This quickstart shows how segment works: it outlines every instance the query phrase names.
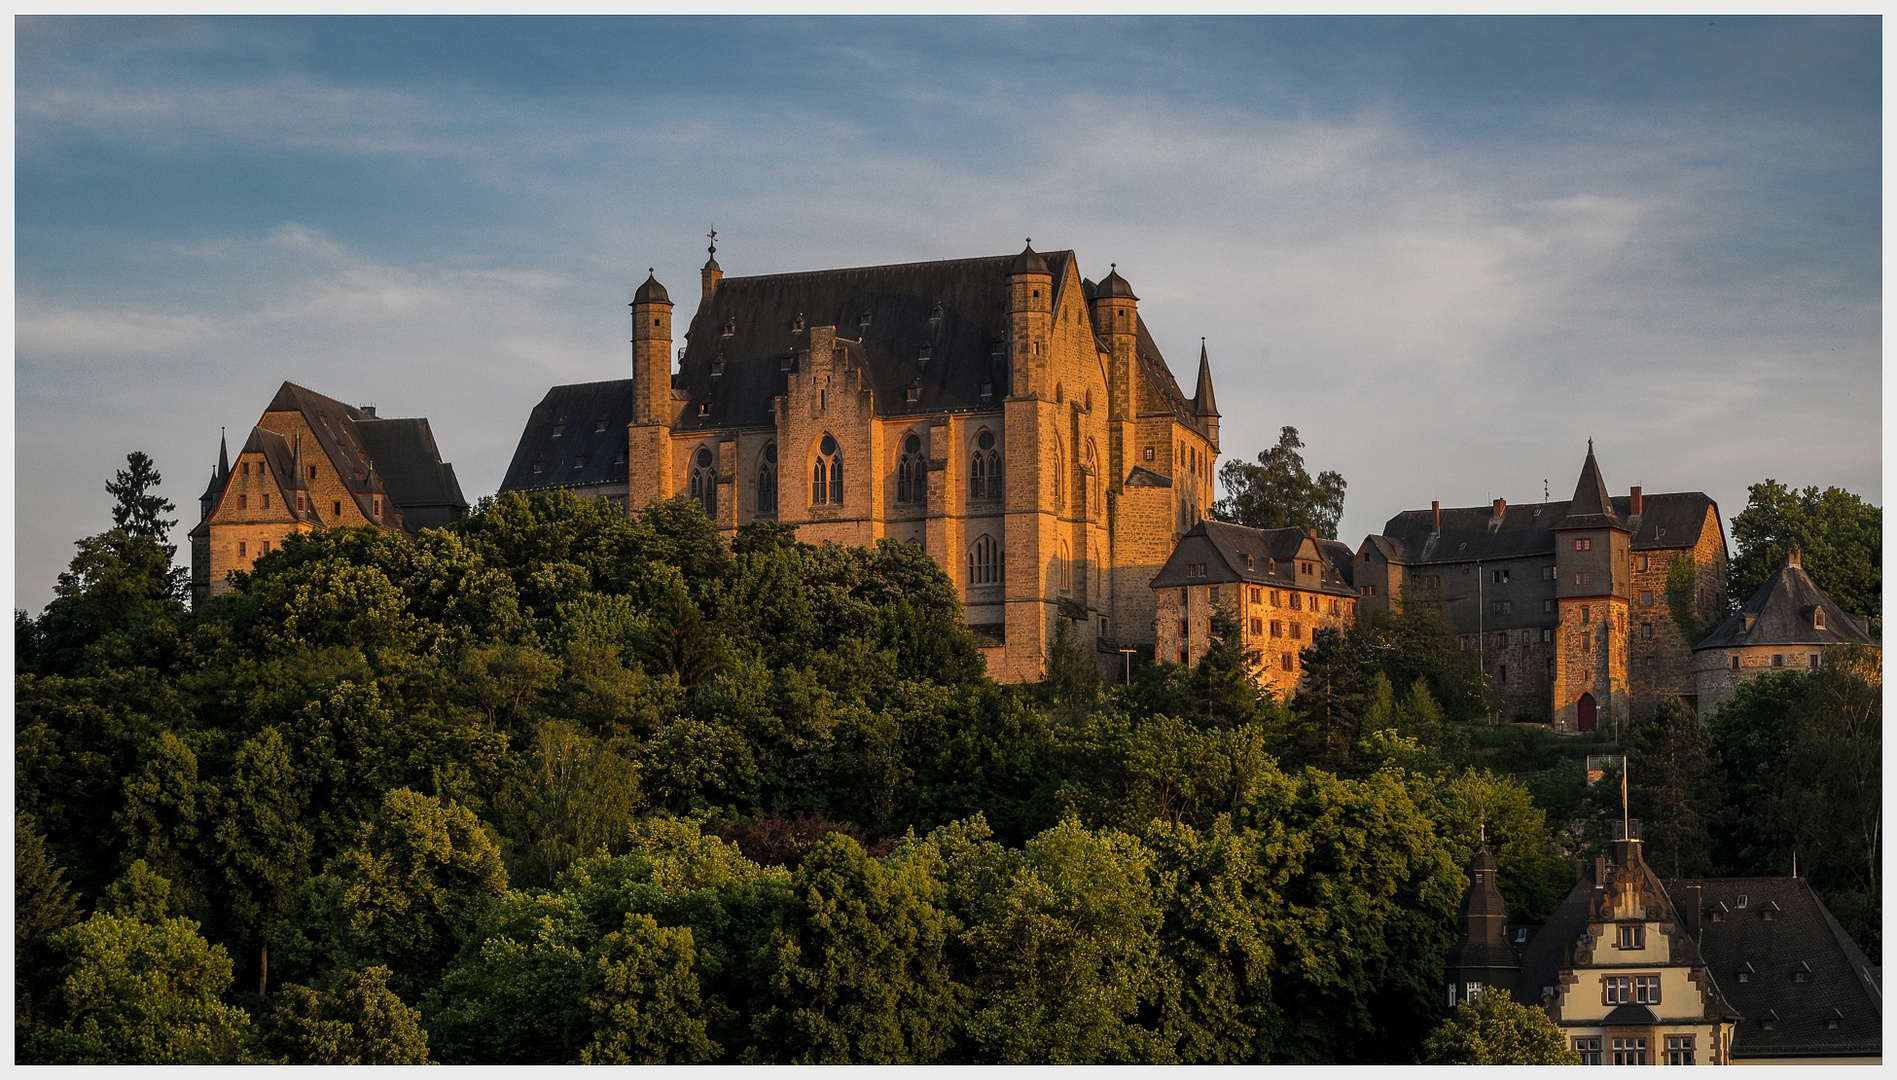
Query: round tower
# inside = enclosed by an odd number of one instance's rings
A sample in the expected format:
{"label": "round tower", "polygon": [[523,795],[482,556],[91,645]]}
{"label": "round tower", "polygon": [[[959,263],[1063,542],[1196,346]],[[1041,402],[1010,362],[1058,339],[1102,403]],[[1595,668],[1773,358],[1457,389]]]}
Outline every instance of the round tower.
{"label": "round tower", "polygon": [[1023,397],[1051,392],[1045,377],[1051,336],[1053,278],[1046,260],[1031,248],[1031,238],[1022,252],[1013,260],[1008,270],[1010,319],[1009,323],[1011,380],[1015,397]]}
{"label": "round tower", "polygon": [[649,276],[636,292],[631,303],[632,357],[635,400],[635,423],[670,425],[672,418],[671,385],[672,363],[672,304],[666,291],[649,269]]}

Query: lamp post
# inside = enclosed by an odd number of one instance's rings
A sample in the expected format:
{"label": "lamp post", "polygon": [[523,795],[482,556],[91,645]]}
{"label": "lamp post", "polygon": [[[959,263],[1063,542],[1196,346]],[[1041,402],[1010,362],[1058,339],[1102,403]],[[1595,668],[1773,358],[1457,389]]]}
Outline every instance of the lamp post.
{"label": "lamp post", "polygon": [[1137,650],[1129,648],[1122,648],[1118,650],[1125,658],[1125,678],[1124,685],[1130,685],[1130,666],[1131,658]]}

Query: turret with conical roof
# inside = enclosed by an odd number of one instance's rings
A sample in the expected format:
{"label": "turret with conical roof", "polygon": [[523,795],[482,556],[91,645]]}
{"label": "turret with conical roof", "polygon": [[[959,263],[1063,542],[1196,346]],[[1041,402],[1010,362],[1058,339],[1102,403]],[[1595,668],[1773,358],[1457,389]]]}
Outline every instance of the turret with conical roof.
{"label": "turret with conical roof", "polygon": [[1587,454],[1567,516],[1557,527],[1561,529],[1593,528],[1615,528],[1627,532],[1627,525],[1616,512],[1596,461],[1591,438]]}
{"label": "turret with conical roof", "polygon": [[1490,987],[1513,992],[1519,983],[1521,968],[1519,955],[1507,936],[1507,907],[1498,887],[1496,862],[1483,842],[1472,855],[1467,870],[1469,882],[1458,913],[1458,938],[1445,959],[1446,1006],[1451,1007]]}
{"label": "turret with conical roof", "polygon": [[1208,438],[1216,449],[1219,436],[1219,414],[1215,402],[1208,355],[1203,337],[1193,407],[1194,413],[1199,419]]}

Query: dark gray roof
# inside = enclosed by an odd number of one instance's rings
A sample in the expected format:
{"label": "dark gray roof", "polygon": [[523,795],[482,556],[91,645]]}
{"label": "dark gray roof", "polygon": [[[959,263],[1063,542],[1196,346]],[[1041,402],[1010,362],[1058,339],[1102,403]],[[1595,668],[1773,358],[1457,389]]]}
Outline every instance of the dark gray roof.
{"label": "dark gray roof", "polygon": [[[797,332],[792,324],[802,315],[805,327],[835,325],[840,344],[861,361],[879,416],[999,409],[1009,390],[1005,349],[1010,256],[723,279],[693,317],[674,386],[688,402],[675,423],[680,431],[773,426],[772,403],[787,387],[786,358],[808,345],[808,332]],[[1072,252],[1048,253],[1058,290]],[[919,388],[919,400],[909,404],[903,390]],[[710,403],[708,413],[698,416],[699,403]],[[982,398],[983,384],[990,386],[991,396]]]}
{"label": "dark gray roof", "polygon": [[1208,355],[1202,338],[1202,346],[1193,405],[1194,414],[1198,416],[1219,416],[1214,397]]}
{"label": "dark gray roof", "polygon": [[[623,482],[627,476],[628,427],[634,413],[634,385],[631,379],[555,386],[533,407],[499,491],[528,491]],[[537,462],[543,467],[537,474],[533,469]]]}
{"label": "dark gray roof", "polygon": [[[1708,637],[1695,646],[1695,650],[1741,646],[1806,645],[1824,646],[1848,642],[1876,644],[1852,615],[1821,591],[1795,561],[1797,554],[1789,555],[1785,564]],[[1813,614],[1821,608],[1826,614],[1826,626],[1822,630],[1815,628]]]}
{"label": "dark gray roof", "polygon": [[438,527],[463,516],[468,508],[451,465],[442,461],[427,418],[365,418],[356,420],[353,425],[375,470],[390,497],[402,511],[404,524],[411,530]]}
{"label": "dark gray roof", "polygon": [[[1733,1051],[1735,1056],[1768,1057],[1881,1054],[1881,992],[1874,967],[1803,878],[1721,878],[1666,881],[1665,886],[1675,899],[1688,895],[1688,886],[1699,886],[1702,908],[1700,951],[1729,1000],[1746,1019],[1738,1025]],[[1761,1022],[1770,1011],[1777,1014],[1776,1030],[1765,1030]],[[1724,922],[1711,922],[1709,913],[1724,904]],[[1751,964],[1750,981],[1738,982],[1738,971]],[[1794,972],[1805,970],[1805,982],[1795,981]],[[1761,917],[1764,910],[1774,911],[1770,922]],[[1737,907],[1740,895],[1746,896],[1747,907]],[[1837,1029],[1827,1028],[1827,1020],[1837,1020]]]}
{"label": "dark gray roof", "polygon": [[1125,481],[1125,487],[1152,487],[1169,488],[1173,486],[1170,477],[1141,466],[1134,466]]}
{"label": "dark gray roof", "polygon": [[1021,253],[1016,255],[1008,270],[1009,275],[1029,273],[1051,273],[1050,267],[1047,261],[1041,254],[1034,251],[1029,240]]}
{"label": "dark gray roof", "polygon": [[1091,295],[1098,298],[1120,298],[1137,300],[1127,280],[1117,273],[1117,263],[1110,270],[1109,274],[1093,287]]}
{"label": "dark gray roof", "polygon": [[1473,854],[1466,871],[1469,880],[1458,913],[1459,936],[1446,957],[1445,967],[1450,970],[1480,968],[1517,968],[1519,959],[1506,934],[1507,907],[1496,882],[1496,863],[1484,844]]}
{"label": "dark gray roof", "polygon": [[[1411,565],[1532,557],[1555,554],[1555,529],[1571,527],[1570,502],[1506,505],[1498,525],[1490,506],[1441,509],[1442,533],[1433,536],[1433,510],[1407,510],[1389,519],[1380,536],[1368,537],[1389,560]],[[1631,546],[1634,551],[1690,548],[1698,543],[1710,510],[1717,507],[1703,491],[1644,495],[1642,515],[1632,518],[1628,496],[1609,500],[1619,521],[1632,524]]]}
{"label": "dark gray roof", "polygon": [[1614,503],[1608,492],[1596,461],[1590,439],[1587,456],[1566,518],[1558,528],[1566,529],[1627,528],[1625,521],[1615,513]]}
{"label": "dark gray roof", "polygon": [[[1205,519],[1180,538],[1171,556],[1151,583],[1152,588],[1244,582],[1286,587],[1310,588],[1309,582],[1301,582],[1292,563],[1309,534],[1298,528],[1263,530]],[[1350,580],[1351,550],[1340,542],[1318,538],[1316,542],[1320,557],[1328,562],[1331,573],[1326,574],[1316,591],[1355,597],[1356,591]],[[1207,567],[1203,576],[1187,573],[1197,563]]]}
{"label": "dark gray roof", "polygon": [[1156,344],[1149,333],[1144,319],[1138,321],[1136,340],[1136,349],[1139,362],[1151,382],[1158,390],[1170,410],[1188,424],[1196,424],[1196,416],[1192,404],[1183,394]]}
{"label": "dark gray roof", "polygon": [[668,293],[649,271],[649,276],[639,287],[635,292],[631,304],[658,303],[671,304]]}

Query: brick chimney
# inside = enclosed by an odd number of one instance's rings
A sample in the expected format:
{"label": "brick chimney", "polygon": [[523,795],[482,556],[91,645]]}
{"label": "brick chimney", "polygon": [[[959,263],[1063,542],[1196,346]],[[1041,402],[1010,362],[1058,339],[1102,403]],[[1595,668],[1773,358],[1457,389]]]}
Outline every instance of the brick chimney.
{"label": "brick chimney", "polygon": [[1506,508],[1506,499],[1498,498],[1494,500],[1492,510],[1492,516],[1496,518],[1503,518]]}
{"label": "brick chimney", "polygon": [[1441,514],[1439,501],[1432,501],[1433,529],[1434,533],[1440,533],[1441,529]]}
{"label": "brick chimney", "polygon": [[1701,934],[1702,912],[1702,888],[1700,884],[1694,883],[1683,888],[1677,902],[1687,931],[1697,943]]}
{"label": "brick chimney", "polygon": [[1801,553],[1798,549],[1794,548],[1787,554],[1787,565],[1790,567],[1801,567]]}
{"label": "brick chimney", "polygon": [[1643,499],[1642,486],[1632,486],[1630,493],[1630,515],[1637,516],[1643,514]]}

